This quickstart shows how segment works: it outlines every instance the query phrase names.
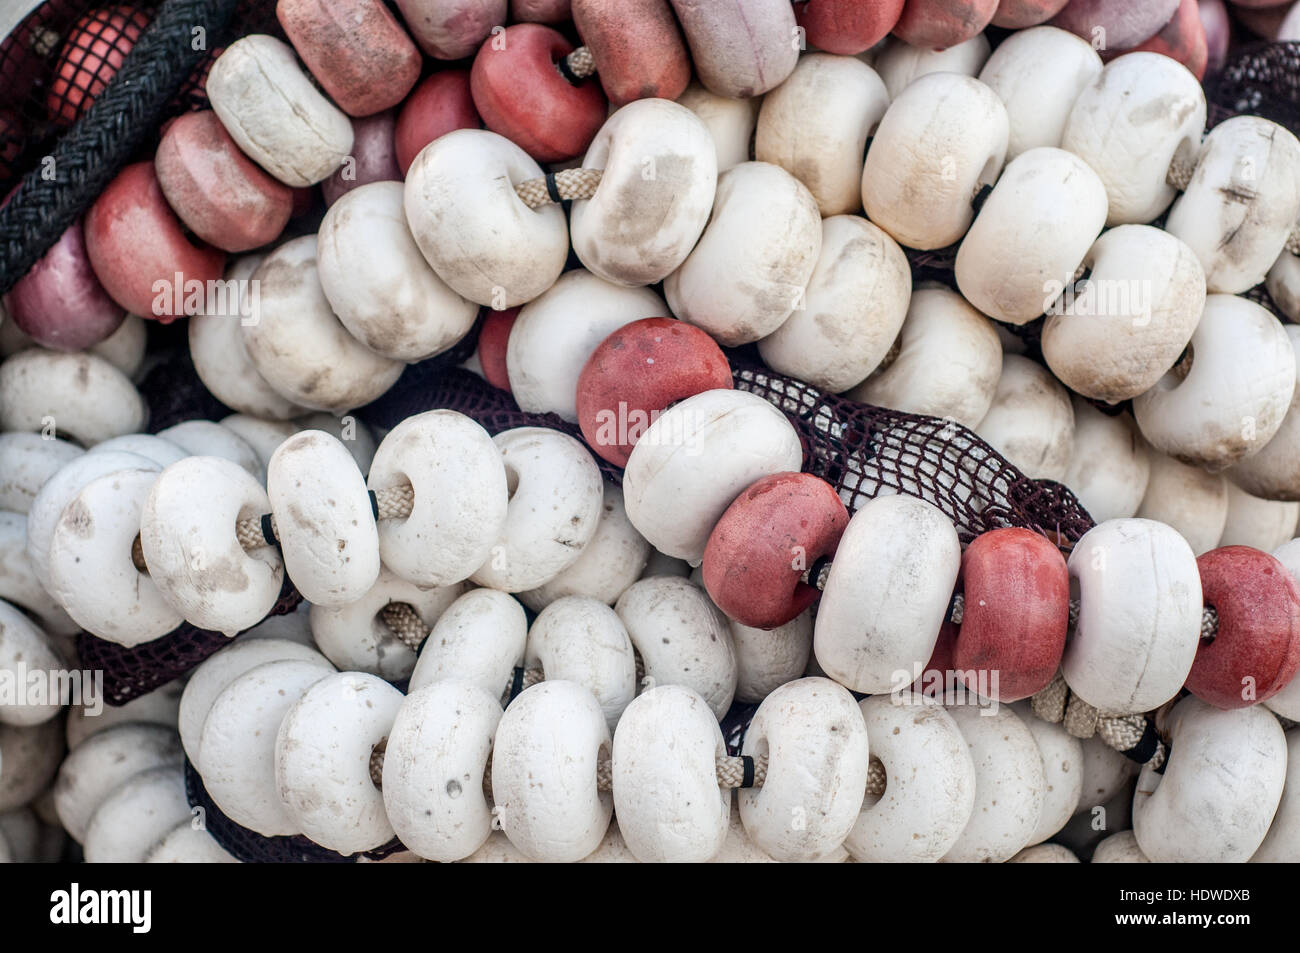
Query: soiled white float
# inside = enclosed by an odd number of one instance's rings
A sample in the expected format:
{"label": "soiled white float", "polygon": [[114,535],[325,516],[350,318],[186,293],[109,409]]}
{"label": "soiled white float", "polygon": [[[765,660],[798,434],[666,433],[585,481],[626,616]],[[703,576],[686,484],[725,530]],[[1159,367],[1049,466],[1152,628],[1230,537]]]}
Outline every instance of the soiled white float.
{"label": "soiled white float", "polygon": [[365,672],[395,681],[411,676],[417,660],[415,651],[399,638],[383,620],[381,612],[389,603],[400,602],[411,606],[424,624],[431,627],[464,590],[464,583],[421,588],[398,577],[382,565],[374,584],[357,599],[347,604],[335,606],[311,605],[309,615],[311,632],[317,646],[340,670]]}
{"label": "soiled white float", "polygon": [[827,678],[803,678],[780,687],[762,702],[745,735],[742,753],[747,756],[768,755],[767,774],[762,788],[741,789],[737,795],[744,828],[759,847],[780,862],[807,862],[825,857],[842,844],[858,819],[865,791],[869,758],[867,725],[849,690]]}
{"label": "soiled white float", "polygon": [[1082,159],[1059,148],[1042,147],[1029,150],[1009,162],[962,242],[956,258],[955,274],[959,290],[975,307],[996,319],[1020,326],[1042,315],[1055,299],[1047,289],[1063,288],[1074,276],[1105,223],[1107,202],[1104,184]]}
{"label": "soiled white float", "polygon": [[431,684],[410,693],[401,703],[389,733],[384,758],[382,791],[386,813],[400,841],[422,858],[448,863],[470,856],[486,842],[492,830],[492,813],[483,790],[483,779],[502,709],[495,696],[468,682],[450,680]]}
{"label": "soiled white float", "polygon": [[1177,531],[1164,524],[1145,519],[1114,519],[1095,526],[1076,544],[1067,562],[1072,580],[1078,587],[1080,606],[1077,622],[1062,659],[1062,672],[1070,689],[1096,708],[1122,714],[1149,711],[1174,697],[1185,681],[1200,643],[1202,599],[1199,573],[1192,549]]}
{"label": "soiled white float", "polygon": [[342,442],[352,456],[363,475],[368,475],[377,446],[374,436],[369,427],[354,416],[347,414],[339,416],[324,412],[317,412],[298,418],[295,422],[300,428],[324,431]]}
{"label": "soiled white float", "polygon": [[286,571],[306,600],[314,605],[334,607],[357,601],[375,584],[380,568],[378,533],[366,484],[350,453],[340,441],[322,431],[308,430],[296,434],[281,444],[271,459],[267,474],[267,490]]}
{"label": "soiled white float", "polygon": [[1300,327],[1288,323],[1283,328],[1295,353],[1297,362],[1297,380],[1291,403],[1276,434],[1261,449],[1238,462],[1230,471],[1231,480],[1247,492],[1272,500],[1300,500]]}
{"label": "soiled white float", "polygon": [[180,743],[175,732],[163,726],[140,723],[117,725],[96,734],[70,753],[59,768],[54,790],[54,803],[60,823],[76,841],[84,843],[88,825],[95,810],[114,788],[138,773],[158,766],[180,766],[183,757]]}
{"label": "soiled white float", "polygon": [[90,352],[105,359],[130,379],[135,380],[143,364],[146,350],[147,334],[146,321],[139,316],[127,314],[118,329],[107,338],[89,348]]}
{"label": "soiled white float", "polygon": [[551,580],[536,589],[518,593],[519,600],[530,609],[539,611],[562,596],[587,596],[612,605],[626,588],[638,579],[647,565],[651,547],[627,518],[622,488],[606,481],[603,486],[602,509],[595,533],[577,560]]}
{"label": "soiled white float", "polygon": [[1075,813],[1091,813],[1092,809],[1105,804],[1117,795],[1139,770],[1139,765],[1108,745],[1097,735],[1082,741],[1082,781],[1079,800]]}
{"label": "soiled white float", "polygon": [[1217,710],[1191,695],[1178,702],[1168,718],[1171,756],[1162,774],[1148,764],[1139,776],[1133,807],[1133,831],[1143,853],[1155,863],[1232,863],[1247,861],[1262,844],[1280,802],[1287,770],[1287,740],[1274,714],[1258,705],[1230,711]]}
{"label": "soiled white float", "polygon": [[1186,242],[1201,260],[1210,292],[1240,294],[1260,283],[1284,249],[1300,211],[1300,141],[1285,127],[1256,116],[1237,116],[1224,121],[1209,132],[1196,159],[1196,169],[1186,190],[1172,206],[1165,228]]}
{"label": "soiled white float", "polygon": [[404,695],[379,677],[360,673],[343,672],[327,676],[307,690],[289,710],[281,723],[275,745],[275,774],[279,796],[291,818],[309,839],[345,855],[379,847],[393,837],[394,831],[385,814],[382,794],[371,781],[369,764],[374,747],[388,735]]}
{"label": "soiled white float", "polygon": [[977,77],[1000,97],[1006,107],[1009,119],[1008,161],[1032,148],[1060,146],[1070,112],[1083,90],[1094,82],[1103,67],[1101,58],[1089,42],[1067,31],[1052,26],[1038,26],[1012,33],[988,57]]}
{"label": "soiled white float", "polygon": [[104,441],[89,448],[88,452],[95,453],[114,451],[134,453],[154,461],[161,469],[189,455],[187,451],[165,437],[141,433],[127,434]]}
{"label": "soiled white float", "polygon": [[89,821],[84,840],[85,863],[141,863],[151,847],[176,825],[191,817],[191,808],[186,795],[184,772],[180,765],[173,764],[148,769],[129,778],[109,793],[98,806]]}
{"label": "soiled white float", "polygon": [[[238,464],[260,481],[265,481],[265,469],[251,444],[233,431],[219,423],[207,420],[190,420],[175,425],[159,432],[160,436],[182,448],[187,455],[213,456],[222,457]],[[173,461],[159,461],[164,468]]]}
{"label": "soiled white float", "polygon": [[1287,250],[1283,250],[1267,274],[1265,282],[1267,290],[1274,303],[1288,320],[1295,321],[1300,315],[1300,258]]}
{"label": "soiled white float", "polygon": [[258,266],[251,280],[259,282],[260,297],[259,321],[243,326],[247,353],[256,369],[274,389],[296,404],[313,409],[341,412],[366,404],[383,394],[397,379],[406,365],[374,353],[352,336],[334,314],[322,289],[318,266],[316,235],[305,235],[281,245]]}
{"label": "soiled white float", "polygon": [[719,725],[707,702],[697,693],[683,686],[663,685],[650,690],[628,705],[614,735],[612,751],[613,800],[620,832],[633,854],[642,862],[693,863],[705,862],[720,851],[727,834],[732,794],[718,785],[715,761],[728,753]]}
{"label": "soiled white float", "polygon": [[525,690],[510,705],[498,723],[492,762],[492,794],[502,829],[515,847],[535,861],[557,863],[577,861],[594,851],[606,833],[612,810],[612,796],[597,790],[597,764],[610,756],[611,738],[601,707],[589,690],[573,682],[548,680]]}
{"label": "soiled white float", "polygon": [[889,235],[860,216],[836,215],[821,221],[821,249],[801,302],[777,329],[759,341],[759,352],[769,367],[834,394],[844,391],[863,381],[885,358],[903,326],[912,292],[911,271],[905,254]]}
{"label": "soiled white float", "polygon": [[867,139],[883,117],[891,99],[884,80],[871,67],[852,56],[812,53],[801,57],[791,76],[763,99],[756,130],[755,159],[782,167],[807,187],[824,217],[854,212],[861,207],[861,169]]}
{"label": "soiled white float", "polygon": [[276,788],[275,751],[277,732],[287,712],[313,684],[334,673],[334,668],[322,658],[314,659],[282,659],[257,665],[232,680],[214,699],[203,722],[197,768],[208,793],[222,813],[241,826],[267,837],[301,833],[281,802]]}
{"label": "soiled white float", "polygon": [[293,611],[278,615],[270,615],[259,624],[241,633],[237,638],[242,641],[272,638],[280,638],[310,647],[314,645],[309,618],[311,605],[305,603],[300,603]]}
{"label": "soiled white float", "polygon": [[1128,412],[1113,416],[1106,414],[1075,394],[1071,398],[1075,425],[1069,462],[1062,482],[1072,490],[1095,521],[1102,522],[1110,519],[1131,517],[1137,512],[1147,488],[1151,468],[1149,451]]}
{"label": "soiled white float", "polygon": [[93,354],[56,352],[33,347],[12,356],[0,363],[0,429],[8,431],[31,431],[61,435],[89,446],[117,436],[143,430],[148,416],[148,409],[136,388],[123,373],[107,361]]}
{"label": "soiled white float", "polygon": [[898,687],[900,671],[908,675],[902,684],[910,684],[915,666],[924,666],[932,654],[957,579],[962,549],[953,523],[938,508],[913,496],[893,495],[873,498],[855,512],[842,536],[818,608],[814,636],[814,650],[818,664],[832,678],[854,691],[876,694]]}
{"label": "soiled white float", "polygon": [[885,85],[889,99],[894,99],[909,85],[922,76],[940,72],[953,73],[973,77],[980,73],[990,55],[990,43],[982,32],[967,40],[945,49],[917,47],[892,36],[887,39],[872,63]]}
{"label": "soiled white float", "polygon": [[27,547],[27,518],[21,513],[0,511],[0,599],[16,605],[37,618],[41,629],[52,638],[56,646],[62,638],[72,638],[81,628],[69,617],[61,605],[38,581]]}
{"label": "soiled white float", "polygon": [[811,653],[813,640],[813,624],[810,610],[806,610],[789,622],[770,630],[748,627],[732,619],[727,620],[737,660],[737,674],[735,700],[744,703],[759,703],[778,687],[801,676],[805,670]]}
{"label": "soiled white float", "polygon": [[113,725],[135,722],[159,724],[173,729],[177,726],[179,706],[184,684],[178,679],[120,705],[102,704],[96,712],[97,700],[88,692],[83,693],[82,704],[69,705],[65,736],[68,749],[72,750],[93,735]]}
{"label": "soiled white float", "polygon": [[1086,283],[1054,285],[1051,290],[1066,290],[1065,297],[1051,305],[1042,333],[1042,348],[1045,361],[1059,380],[1076,393],[1113,403],[1135,397],[1151,388],[1177,361],[1197,327],[1205,305],[1205,274],[1191,249],[1179,239],[1160,229],[1141,225],[1124,225],[1106,232],[1094,243],[1081,264],[1091,272]]}
{"label": "soiled white float", "polygon": [[384,565],[405,580],[423,587],[446,585],[464,580],[488,557],[506,522],[508,498],[507,477],[501,452],[480,424],[452,410],[433,410],[404,419],[386,435],[375,452],[368,479],[368,488],[377,492],[407,483],[415,490],[412,513],[403,519],[386,519],[379,523],[380,555]]}
{"label": "soiled white float", "polygon": [[0,723],[0,811],[6,812],[21,808],[39,797],[47,818],[52,813],[47,789],[59,768],[63,750],[58,722],[55,718],[34,726],[17,726]]}
{"label": "soiled white float", "polygon": [[531,210],[514,191],[520,183],[545,176],[540,166],[512,141],[485,129],[455,130],[429,144],[415,158],[405,178],[404,207],[407,224],[421,252],[438,277],[455,293],[476,304],[502,309],[528,302],[551,286],[562,272],[568,251],[568,231],[560,204],[547,204]]}
{"label": "soiled white float", "polygon": [[1191,340],[1192,364],[1184,378],[1177,371],[1166,374],[1149,390],[1133,400],[1134,414],[1143,434],[1154,447],[1184,462],[1221,469],[1263,448],[1279,430],[1297,388],[1297,355],[1283,326],[1265,308],[1248,299],[1214,293],[1207,297],[1203,315]]}
{"label": "soiled white float", "polygon": [[491,589],[472,589],[458,598],[438,617],[410,676],[409,690],[413,692],[427,685],[448,680],[466,681],[480,687],[493,699],[502,699],[511,686],[514,669],[523,664],[528,629],[526,616],[522,606],[510,595]]}
{"label": "soiled white float", "polygon": [[1105,187],[1109,203],[1106,225],[1150,223],[1168,207],[1178,193],[1166,181],[1172,161],[1194,161],[1208,113],[1204,91],[1196,77],[1176,60],[1158,53],[1139,51],[1122,56],[1108,63],[1073,103],[1060,145],[1081,158],[1098,174]]}
{"label": "soiled white float", "polygon": [[1061,481],[1067,472],[1074,432],[1074,415],[1069,393],[1041,364],[1019,355],[1004,354],[996,392],[988,413],[974,431],[1030,478]]}
{"label": "soiled white float", "polygon": [[500,453],[512,488],[505,520],[489,557],[469,578],[476,584],[509,592],[525,591],[547,583],[576,560],[595,533],[601,511],[602,477],[587,447],[569,435],[543,427],[521,427],[502,432],[492,439]]}
{"label": "soiled white float", "polygon": [[[1262,703],[1266,708],[1284,717],[1294,721],[1300,721],[1300,679],[1293,678],[1282,690]],[[1300,585],[1300,539],[1294,539],[1273,550],[1272,555],[1281,562]]]}
{"label": "soiled white float", "polygon": [[1036,717],[1027,701],[1012,705],[1013,709],[1032,735],[1043,762],[1044,782],[1042,808],[1038,823],[1028,842],[1029,846],[1039,845],[1059,832],[1075,813],[1082,793],[1084,756],[1081,741],[1069,734],[1061,724],[1051,723]]}
{"label": "soiled white float", "polygon": [[763,162],[745,162],[720,175],[712,215],[702,236],[683,264],[664,280],[664,291],[674,315],[703,329],[726,347],[753,342],[776,330],[803,301],[806,286],[815,266],[821,246],[821,220],[814,197],[800,181],[779,166]]}
{"label": "soiled white float", "polygon": [[1002,169],[1008,142],[1008,119],[1005,107],[993,91],[973,78],[950,73],[933,73],[917,79],[895,98],[880,123],[867,154],[861,181],[862,195],[867,216],[904,246],[925,250],[946,247],[961,238],[975,217],[970,203],[982,186],[992,184]]}
{"label": "soiled white float", "polygon": [[1300,732],[1293,731],[1286,734],[1286,772],[1285,781],[1277,809],[1272,819],[1268,833],[1258,849],[1249,860],[1254,863],[1294,863],[1300,860]]}
{"label": "soiled white float", "polygon": [[154,483],[161,475],[154,471],[130,470],[101,476],[85,485],[68,503],[48,538],[49,591],[79,625],[98,637],[129,647],[159,638],[180,625],[184,616],[156,583],[157,571],[143,572],[132,563],[132,544],[142,527],[142,515]]}
{"label": "soiled white float", "polygon": [[661,414],[633,447],[624,475],[623,486],[628,519],[657,550],[697,565],[702,561],[707,539],[718,519],[739,493],[762,476],[801,469],[802,451],[799,437],[785,415],[761,397],[738,390],[708,390],[681,401]]}
{"label": "soiled white float", "polygon": [[132,470],[157,473],[162,469],[155,462],[137,454],[114,451],[107,451],[99,454],[84,454],[73,459],[50,477],[35,496],[28,514],[27,523],[28,549],[33,572],[42,586],[48,590],[51,585],[48,557],[50,540],[65,508],[87,484],[102,476]]}
{"label": "soiled white float", "polygon": [[856,823],[843,844],[859,862],[936,862],[952,848],[969,821],[975,801],[976,773],[971,753],[954,719],[942,706],[923,701],[919,696],[908,694],[897,698],[880,695],[859,702],[870,743],[871,755],[882,762],[887,780],[883,795],[867,795]]}
{"label": "soiled white float", "polygon": [[907,412],[947,418],[967,427],[974,427],[985,417],[993,401],[1002,369],[1002,347],[993,323],[953,290],[941,285],[927,283],[915,287],[896,343],[897,355],[885,357],[883,364],[848,395],[852,399]]}
{"label": "soiled white float", "polygon": [[534,413],[554,412],[568,422],[577,422],[576,396],[578,377],[591,354],[606,337],[625,325],[644,318],[665,316],[671,313],[659,295],[647,288],[631,288],[610,283],[581,268],[563,274],[550,289],[521,308],[509,334],[506,361],[511,393],[522,410]]}
{"label": "soiled white float", "polygon": [[181,822],[169,831],[148,850],[142,861],[146,863],[240,863],[237,859],[226,851],[206,830],[196,828],[192,818]]}
{"label": "soiled white float", "polygon": [[1145,856],[1138,845],[1133,830],[1126,830],[1111,835],[1098,844],[1091,859],[1090,863],[1151,863],[1150,859]]}
{"label": "soiled white float", "polygon": [[1200,467],[1182,463],[1164,454],[1153,451],[1149,453],[1150,468],[1147,490],[1136,517],[1161,522],[1173,527],[1184,538],[1198,556],[1216,547],[1226,524],[1228,501],[1227,480],[1220,474],[1213,474]]}
{"label": "soiled white float", "polygon": [[1292,502],[1263,499],[1249,494],[1228,480],[1228,513],[1218,546],[1246,546],[1269,552],[1295,537],[1297,521],[1300,517],[1300,502]]}
{"label": "soiled white float", "polygon": [[27,673],[55,673],[65,669],[66,664],[44,633],[16,608],[5,602],[0,602],[0,668],[17,696],[0,705],[0,722],[13,725],[28,726],[42,723],[55,717],[63,707],[58,696],[40,703],[28,697],[25,682],[19,680],[16,667],[21,663]]}
{"label": "soiled white float", "polygon": [[1059,844],[1041,844],[1025,848],[1007,861],[1009,863],[1080,863],[1078,857],[1068,848]]}
{"label": "soiled white float", "polygon": [[761,97],[737,99],[721,96],[711,92],[697,82],[692,82],[676,101],[696,115],[705,125],[714,143],[717,169],[720,173],[748,160],[762,101]]}
{"label": "soiled white float", "polygon": [[596,698],[612,733],[624,710],[636,695],[637,683],[633,644],[620,616],[605,603],[587,597],[571,596],[558,599],[542,610],[529,630],[525,656],[525,668],[540,667],[548,678],[575,682],[588,688]]}
{"label": "soiled white float", "polygon": [[942,859],[946,862],[1006,862],[1029,843],[1038,825],[1042,810],[1046,783],[1041,755],[1030,731],[1009,706],[986,707],[960,704],[948,710],[969,748],[975,771],[975,799],[970,819],[953,846]]}
{"label": "soiled white float", "polygon": [[581,167],[603,169],[600,183],[592,198],[572,202],[570,229],[574,251],[587,269],[609,282],[634,286],[660,282],[681,265],[700,237],[713,207],[717,176],[717,151],[708,127],[688,108],[663,99],[643,99],[624,105],[607,120],[588,148]]}
{"label": "soiled white float", "polygon": [[275,37],[254,33],[235,41],[217,58],[207,76],[206,91],[215,113],[242,151],[278,180],[292,187],[308,187],[328,177],[345,160],[353,146],[353,128],[347,116],[318,91],[299,64],[291,47]]}
{"label": "soiled white float", "polygon": [[279,552],[269,545],[245,552],[236,535],[236,522],[266,514],[270,505],[266,492],[246,470],[231,461],[215,457],[189,457],[167,468],[156,478],[144,502],[140,517],[140,539],[150,576],[167,602],[195,626],[232,635],[261,621],[278,601],[284,572]]}
{"label": "soiled white float", "polygon": [[260,292],[245,299],[245,291],[252,288],[246,283],[264,259],[263,255],[248,255],[236,259],[228,266],[224,278],[227,297],[225,307],[218,312],[194,314],[187,321],[189,346],[196,372],[206,388],[224,404],[238,412],[261,418],[284,420],[302,413],[304,409],[286,398],[269,385],[253,365],[246,350],[242,323],[260,320]]}
{"label": "soiled white float", "polygon": [[428,265],[405,222],[403,183],[386,181],[364,184],[344,194],[324,215],[319,231],[320,282],[332,309],[350,334],[377,354],[397,360],[415,362],[445,351],[468,333],[478,313],[478,307],[449,288]]}
{"label": "soiled white float", "polygon": [[266,638],[246,641],[241,640],[216,652],[197,666],[187,682],[179,703],[177,727],[184,750],[191,763],[197,765],[201,763],[202,730],[212,703],[227,686],[246,672],[266,663],[286,659],[328,665],[328,660],[313,648],[283,639]]}
{"label": "soiled white float", "polygon": [[298,427],[291,421],[252,417],[246,414],[238,413],[227,416],[220,421],[220,425],[230,430],[252,447],[264,471],[278,445],[298,431]]}
{"label": "soiled white float", "polygon": [[645,674],[651,685],[677,684],[691,688],[705,699],[720,721],[734,699],[737,677],[737,661],[726,619],[702,589],[679,577],[654,577],[634,583],[620,597],[615,608],[644,664]]}
{"label": "soiled white float", "polygon": [[37,433],[14,432],[0,434],[0,509],[23,514],[28,513],[36,496],[46,481],[65,465],[84,452],[80,447],[58,438],[48,439]]}

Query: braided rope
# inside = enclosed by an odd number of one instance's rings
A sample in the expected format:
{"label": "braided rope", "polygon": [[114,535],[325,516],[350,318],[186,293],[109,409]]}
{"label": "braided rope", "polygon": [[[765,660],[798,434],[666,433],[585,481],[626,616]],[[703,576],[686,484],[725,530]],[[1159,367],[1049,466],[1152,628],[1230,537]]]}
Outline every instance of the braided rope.
{"label": "braided rope", "polygon": [[584,46],[574,50],[564,58],[569,74],[580,79],[589,77],[596,74],[596,64],[590,50]]}
{"label": "braided rope", "polygon": [[1186,191],[1196,168],[1196,162],[1183,160],[1176,157],[1171,164],[1167,174],[1166,181],[1168,185],[1180,191]]}
{"label": "braided rope", "polygon": [[555,194],[561,200],[588,199],[594,196],[602,177],[602,169],[574,168],[551,173],[548,177],[529,179],[516,186],[516,192],[520,199],[532,210],[556,202]]}
{"label": "braided rope", "polygon": [[0,293],[6,292],[22,277],[97,198],[122,167],[156,130],[168,102],[208,51],[193,48],[191,40],[197,27],[214,37],[226,26],[236,6],[236,0],[167,0],[126,57],[116,75],[77,123],[59,139],[49,157],[56,175],[52,181],[41,178],[47,162],[28,172],[9,203],[0,210]]}
{"label": "braided rope", "polygon": [[[1059,668],[1051,682],[1030,699],[1030,707],[1035,715],[1046,722],[1062,725],[1071,736],[1084,740],[1097,736],[1112,749],[1130,756],[1147,735],[1149,724],[1145,715],[1139,713],[1121,714],[1100,711],[1069,690]],[[1168,753],[1167,745],[1162,740],[1157,742],[1147,763],[1158,769],[1164,764]]]}

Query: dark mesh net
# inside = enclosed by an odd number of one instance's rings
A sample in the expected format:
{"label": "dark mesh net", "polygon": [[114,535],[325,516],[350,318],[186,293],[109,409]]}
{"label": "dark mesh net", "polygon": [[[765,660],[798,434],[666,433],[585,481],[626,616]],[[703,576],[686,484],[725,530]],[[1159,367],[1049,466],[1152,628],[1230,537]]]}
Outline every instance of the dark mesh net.
{"label": "dark mesh net", "polygon": [[198,773],[187,759],[184,766],[187,796],[191,806],[201,808],[203,821],[207,832],[229,853],[243,863],[354,863],[360,859],[379,860],[405,848],[396,839],[374,850],[355,855],[343,855],[323,847],[301,835],[267,837],[244,828],[226,817],[215,804],[206,790]]}

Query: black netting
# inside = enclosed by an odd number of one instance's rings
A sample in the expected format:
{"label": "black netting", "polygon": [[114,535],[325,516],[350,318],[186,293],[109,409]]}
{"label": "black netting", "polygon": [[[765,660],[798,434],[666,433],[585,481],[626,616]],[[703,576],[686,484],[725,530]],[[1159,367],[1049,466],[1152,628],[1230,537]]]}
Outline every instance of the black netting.
{"label": "black netting", "polygon": [[[1032,527],[1069,543],[1077,540],[1093,523],[1071,492],[1056,483],[1028,479],[971,431],[951,421],[885,409],[822,393],[808,384],[772,372],[744,351],[730,352],[735,387],[757,394],[784,411],[798,432],[804,447],[804,468],[835,486],[850,512],[881,492],[901,492],[930,501],[951,518],[966,543],[988,529],[1010,526]],[[491,433],[522,426],[546,426],[582,439],[579,428],[552,414],[538,415],[521,411],[511,397],[467,370],[412,365],[386,395],[357,413],[373,426],[389,428],[409,416],[434,408],[452,408],[478,421]],[[607,478],[621,483],[621,469],[603,460],[597,460]]]}
{"label": "black netting", "polygon": [[208,833],[230,854],[243,863],[353,863],[362,858],[378,860],[405,848],[395,839],[374,850],[355,855],[343,855],[323,847],[301,835],[267,837],[244,828],[225,816],[215,804],[206,790],[198,773],[187,759],[184,765],[187,797],[191,806],[201,808],[203,822]]}

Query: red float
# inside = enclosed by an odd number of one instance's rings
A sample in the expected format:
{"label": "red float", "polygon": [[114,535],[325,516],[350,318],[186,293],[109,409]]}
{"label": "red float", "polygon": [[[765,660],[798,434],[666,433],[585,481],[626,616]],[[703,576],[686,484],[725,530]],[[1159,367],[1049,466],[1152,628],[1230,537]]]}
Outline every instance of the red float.
{"label": "red float", "polygon": [[511,390],[507,368],[507,351],[510,332],[521,309],[517,307],[499,311],[489,310],[484,318],[478,340],[478,357],[485,379],[493,386],[509,393]]}
{"label": "red float", "polygon": [[556,64],[575,49],[558,31],[535,24],[516,24],[483,42],[471,69],[471,88],[474,104],[486,127],[516,143],[538,162],[556,162],[583,154],[607,116],[607,101],[599,82],[592,77],[573,84],[562,75]]}
{"label": "red float", "polygon": [[855,55],[869,49],[885,37],[896,25],[903,11],[904,0],[878,0],[872,3],[859,0],[810,0],[795,5],[796,20],[805,31],[808,45],[827,52],[844,55]]}
{"label": "red float", "polygon": [[418,80],[423,61],[413,41],[380,0],[278,0],[275,13],[288,38],[313,75],[338,106],[351,116],[368,116],[399,104]]}
{"label": "red float", "polygon": [[290,217],[293,201],[291,189],[270,176],[240,150],[211,109],[182,115],[167,125],[155,156],[155,170],[160,188],[171,208],[200,239],[228,252],[241,252],[264,245],[279,236]]}
{"label": "red float", "polygon": [[655,318],[637,320],[612,333],[593,351],[578,378],[576,405],[580,427],[590,447],[603,459],[624,467],[637,439],[662,411],[672,403],[708,390],[732,388],[731,366],[714,340],[704,331],[671,318]]}
{"label": "red float", "polygon": [[91,11],[80,18],[67,36],[46,98],[47,110],[52,121],[60,125],[70,125],[84,113],[112,79],[149,22],[149,17],[145,12],[126,6],[118,6]]}
{"label": "red float", "polygon": [[431,142],[452,131],[465,128],[481,128],[482,122],[476,109],[470,89],[470,73],[466,70],[444,70],[428,77],[417,86],[399,111],[394,134],[395,153],[399,169],[403,177],[420,151]]}
{"label": "red float", "polygon": [[907,0],[893,33],[912,46],[924,48],[945,49],[969,40],[984,30],[991,20],[998,7],[998,0]]}
{"label": "red float", "polygon": [[1059,666],[1064,649],[1069,619],[1069,576],[1066,562],[1059,549],[1043,536],[1021,527],[991,530],[978,536],[963,553],[961,574],[964,599],[963,615],[952,656],[952,666],[969,690],[996,685],[996,701],[1010,702],[1029,697],[1050,683]]}
{"label": "red float", "polygon": [[678,99],[690,82],[691,64],[685,41],[667,0],[574,0],[572,11],[574,22],[596,65],[598,79],[612,103],[617,107],[640,98]]}
{"label": "red float", "polygon": [[208,283],[221,279],[226,256],[222,251],[205,244],[194,244],[188,239],[161,191],[152,161],[129,164],[112,181],[88,211],[85,220],[86,251],[94,272],[114,301],[134,314],[169,321],[180,315],[197,313],[202,307]]}
{"label": "red float", "polygon": [[753,628],[771,629],[787,623],[809,607],[818,595],[818,590],[800,579],[820,559],[833,554],[850,517],[834,488],[824,480],[807,473],[781,473],[762,478],[746,489],[726,510],[709,537],[702,564],[703,580],[712,600],[728,617]]}
{"label": "red float", "polygon": [[1185,684],[1188,691],[1219,709],[1244,708],[1271,697],[1287,685],[1300,669],[1300,588],[1281,562],[1267,553],[1245,546],[1226,546],[1207,552],[1198,558],[1204,604],[1215,608],[1218,615],[1218,631],[1212,640],[1202,641]]}

